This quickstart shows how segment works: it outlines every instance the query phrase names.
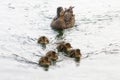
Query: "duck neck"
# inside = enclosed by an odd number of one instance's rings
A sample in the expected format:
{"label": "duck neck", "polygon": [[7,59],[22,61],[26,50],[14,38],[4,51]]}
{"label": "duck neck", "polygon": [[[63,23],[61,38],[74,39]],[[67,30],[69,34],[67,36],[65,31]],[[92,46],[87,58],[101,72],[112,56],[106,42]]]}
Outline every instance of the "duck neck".
{"label": "duck neck", "polygon": [[60,19],[64,19],[64,15],[62,15],[58,18]]}

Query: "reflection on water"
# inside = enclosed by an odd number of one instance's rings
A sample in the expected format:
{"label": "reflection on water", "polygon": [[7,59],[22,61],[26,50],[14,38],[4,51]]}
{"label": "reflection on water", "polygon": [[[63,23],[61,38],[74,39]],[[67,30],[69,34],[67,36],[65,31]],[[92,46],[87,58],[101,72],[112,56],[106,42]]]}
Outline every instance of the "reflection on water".
{"label": "reflection on water", "polygon": [[75,60],[75,63],[77,67],[80,66],[80,62],[76,62]]}
{"label": "reflection on water", "polygon": [[80,65],[80,58],[76,58],[74,59],[76,66],[78,66]]}
{"label": "reflection on water", "polygon": [[64,34],[64,30],[60,30],[52,29],[57,32],[56,39],[62,39],[62,38]]}
{"label": "reflection on water", "polygon": [[49,66],[45,65],[47,66],[40,66],[39,64],[39,67],[42,67],[44,71],[48,71],[49,70]]}
{"label": "reflection on water", "polygon": [[44,65],[39,65],[39,67],[42,67],[44,71],[49,71],[50,66],[56,66],[56,61],[51,61],[51,65],[49,66],[50,65],[46,65],[42,66]]}
{"label": "reflection on water", "polygon": [[47,49],[46,48],[46,44],[40,44],[43,50]]}
{"label": "reflection on water", "polygon": [[56,61],[52,61],[51,64],[52,65],[56,66],[54,65],[56,65]]}

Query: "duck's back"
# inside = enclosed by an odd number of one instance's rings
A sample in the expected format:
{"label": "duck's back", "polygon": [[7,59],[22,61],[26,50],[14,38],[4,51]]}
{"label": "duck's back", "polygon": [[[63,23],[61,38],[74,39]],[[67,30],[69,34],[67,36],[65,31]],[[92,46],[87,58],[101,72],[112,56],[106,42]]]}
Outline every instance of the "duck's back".
{"label": "duck's back", "polygon": [[66,23],[66,27],[69,28],[73,27],[75,23],[75,16],[73,15],[70,20],[65,22]]}

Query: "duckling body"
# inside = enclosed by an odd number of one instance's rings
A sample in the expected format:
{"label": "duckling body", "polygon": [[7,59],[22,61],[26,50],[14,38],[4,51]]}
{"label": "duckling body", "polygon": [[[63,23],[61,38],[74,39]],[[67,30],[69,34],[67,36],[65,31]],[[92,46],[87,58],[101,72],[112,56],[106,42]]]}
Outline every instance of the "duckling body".
{"label": "duckling body", "polygon": [[68,52],[69,54],[68,53],[69,57],[76,58],[80,58],[81,56],[81,54],[80,49],[73,49]]}
{"label": "duckling body", "polygon": [[60,43],[57,47],[58,52],[63,52],[67,53],[72,47],[70,43],[68,43],[62,42],[64,43]]}
{"label": "duckling body", "polygon": [[41,57],[39,61],[39,65],[44,66],[42,67],[48,66],[52,63],[51,62],[48,57],[44,56],[42,57]]}
{"label": "duckling body", "polygon": [[42,36],[38,39],[38,43],[41,44],[48,44],[49,42],[48,38],[46,36]]}
{"label": "duckling body", "polygon": [[54,51],[49,51],[46,53],[46,57],[47,57],[52,61],[56,61],[58,58],[57,53]]}

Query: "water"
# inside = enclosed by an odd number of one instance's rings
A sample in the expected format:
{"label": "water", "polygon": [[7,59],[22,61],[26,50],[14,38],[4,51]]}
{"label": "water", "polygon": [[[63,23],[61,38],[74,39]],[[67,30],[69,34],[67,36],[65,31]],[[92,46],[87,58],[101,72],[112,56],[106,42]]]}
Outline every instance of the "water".
{"label": "water", "polygon": [[[80,80],[78,79],[86,80],[90,79],[91,80],[97,80],[95,79],[104,80],[119,80],[120,72],[118,67],[120,66],[119,61],[120,61],[119,57],[120,49],[120,36],[119,38],[120,30],[120,22],[120,8],[119,4],[120,2],[118,1],[106,0],[109,2],[103,1],[93,0],[93,2],[87,1],[89,0],[71,1],[73,0],[59,1],[59,3],[55,0],[49,1],[41,0],[27,1],[23,0],[17,1],[8,0],[6,1],[1,1],[0,6],[1,11],[0,12],[0,64],[1,68],[0,71],[0,75],[2,75],[1,80],[8,80],[8,78],[11,80],[26,80],[24,79],[31,80],[37,80],[41,79],[46,80],[49,78],[51,80],[60,80],[58,79],[65,80],[63,79],[72,80]],[[45,55],[46,52],[50,50],[55,50],[56,52],[56,43],[63,41],[70,42],[75,49],[77,48],[81,49],[82,57],[81,61],[79,62],[75,62],[74,59],[65,56],[60,53],[59,54],[59,58],[58,62],[54,65],[50,66],[46,72],[46,68],[43,68],[38,65],[38,61],[41,56]],[[75,6],[74,10],[76,21],[75,26],[72,28],[67,29],[62,31],[58,31],[51,29],[50,24],[52,19],[56,14],[56,8],[59,6],[68,7],[71,5]],[[42,47],[41,45],[37,44],[37,40],[40,36],[44,36],[43,35],[47,36],[49,38],[50,42],[46,47]]]}

